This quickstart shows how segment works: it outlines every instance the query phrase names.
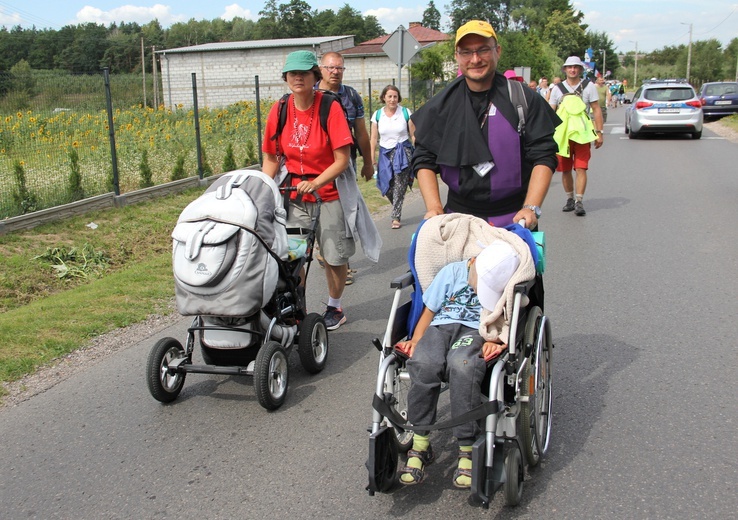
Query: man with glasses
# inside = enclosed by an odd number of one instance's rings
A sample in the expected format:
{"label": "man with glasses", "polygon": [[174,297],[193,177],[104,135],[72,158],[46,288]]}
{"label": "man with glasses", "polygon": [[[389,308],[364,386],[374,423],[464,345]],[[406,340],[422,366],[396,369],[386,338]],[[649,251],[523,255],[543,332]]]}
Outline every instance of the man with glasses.
{"label": "man with glasses", "polygon": [[[484,219],[496,226],[502,227],[524,219],[527,228],[536,229],[541,213],[541,206],[548,190],[556,164],[557,146],[553,139],[554,130],[560,121],[543,97],[527,87],[521,90],[528,108],[512,102],[510,88],[519,88],[496,71],[501,52],[494,29],[485,21],[473,20],[460,27],[456,34],[456,58],[461,75],[410,117],[416,126],[416,148],[413,158],[413,167],[426,207],[426,218],[445,213],[456,212],[471,214]],[[446,205],[442,204],[436,173],[449,187]],[[524,116],[524,129],[518,131],[521,110]]]}
{"label": "man with glasses", "polygon": [[[316,84],[315,88],[334,92],[339,96],[346,112],[348,123],[354,137],[354,145],[351,149],[351,162],[355,171],[357,166],[356,160],[357,154],[357,148],[363,159],[361,174],[368,182],[373,177],[374,171],[369,135],[366,127],[363,100],[355,89],[342,83],[345,69],[343,56],[336,52],[328,52],[321,57],[322,80]],[[346,281],[346,285],[353,284],[355,270],[351,269],[349,264]]]}
{"label": "man with glasses", "polygon": [[352,164],[356,170],[356,148],[362,156],[364,163],[360,173],[367,181],[373,177],[373,162],[371,154],[370,140],[366,126],[363,101],[361,97],[355,89],[342,83],[345,69],[343,56],[336,52],[328,52],[322,56],[320,66],[323,73],[322,79],[315,88],[332,91],[339,96],[346,111],[348,122],[354,136],[356,146],[352,148],[351,156]]}

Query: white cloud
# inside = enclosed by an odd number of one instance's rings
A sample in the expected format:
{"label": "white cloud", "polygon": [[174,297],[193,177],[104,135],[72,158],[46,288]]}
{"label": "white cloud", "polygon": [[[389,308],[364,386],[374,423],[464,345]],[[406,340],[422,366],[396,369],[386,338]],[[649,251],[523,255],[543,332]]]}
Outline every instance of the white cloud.
{"label": "white cloud", "polygon": [[18,13],[6,14],[4,10],[0,10],[0,26],[10,27],[20,25],[22,25],[25,21]]}
{"label": "white cloud", "polygon": [[363,16],[372,16],[376,17],[380,24],[387,32],[392,33],[400,24],[407,28],[410,22],[421,22],[426,7],[419,6],[414,8],[407,8],[403,7],[370,9],[362,13]]}
{"label": "white cloud", "polygon": [[182,15],[173,15],[170,7],[162,4],[156,4],[150,7],[126,5],[106,11],[90,6],[86,6],[76,13],[75,23],[79,24],[84,23],[94,23],[106,25],[116,22],[136,22],[140,24],[145,24],[155,19],[159,21],[163,27],[178,22],[186,21],[186,17]]}
{"label": "white cloud", "polygon": [[225,7],[225,13],[219,17],[222,19],[228,21],[232,20],[237,17],[241,18],[255,21],[259,18],[257,14],[253,14],[251,10],[242,8],[239,4],[232,4]]}

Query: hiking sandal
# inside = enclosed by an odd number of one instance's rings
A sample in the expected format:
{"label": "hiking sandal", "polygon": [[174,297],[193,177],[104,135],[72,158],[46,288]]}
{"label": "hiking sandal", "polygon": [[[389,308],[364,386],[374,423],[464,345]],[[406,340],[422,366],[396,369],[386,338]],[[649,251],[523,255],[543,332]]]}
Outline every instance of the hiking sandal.
{"label": "hiking sandal", "polygon": [[[454,486],[460,489],[467,489],[471,487],[471,484],[468,485],[464,484],[459,484],[457,481],[459,477],[464,476],[472,479],[472,469],[467,469],[461,468],[457,466],[456,470],[454,472],[452,479]],[[460,450],[459,449],[458,455],[458,459],[472,459],[472,453]]]}
{"label": "hiking sandal", "polygon": [[[411,458],[416,457],[420,459],[422,464],[422,468],[414,468],[406,465],[400,469],[400,483],[404,485],[413,485],[421,483],[426,477],[425,467],[434,461],[434,454],[431,446],[429,445],[427,450],[422,452],[411,449],[408,451],[407,456],[408,460]],[[414,479],[411,481],[404,481],[401,477],[404,475],[409,475]]]}

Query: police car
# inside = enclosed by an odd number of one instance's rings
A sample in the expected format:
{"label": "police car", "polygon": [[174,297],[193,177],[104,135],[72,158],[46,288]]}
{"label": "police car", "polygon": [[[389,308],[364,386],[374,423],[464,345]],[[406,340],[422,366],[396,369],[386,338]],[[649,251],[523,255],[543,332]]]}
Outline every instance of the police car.
{"label": "police car", "polygon": [[661,80],[653,79],[646,82],[637,90],[625,112],[625,132],[632,139],[636,139],[647,133],[689,133],[695,139],[701,139],[703,124],[703,117],[702,104],[691,85],[685,79],[677,79]]}

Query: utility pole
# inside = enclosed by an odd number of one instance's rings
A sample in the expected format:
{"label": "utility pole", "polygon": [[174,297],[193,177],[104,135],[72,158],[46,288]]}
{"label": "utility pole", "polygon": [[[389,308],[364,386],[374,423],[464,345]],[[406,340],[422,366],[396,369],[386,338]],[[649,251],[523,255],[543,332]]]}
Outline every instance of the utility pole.
{"label": "utility pole", "polygon": [[605,78],[606,78],[607,71],[606,66],[606,49],[600,49],[600,50],[603,54],[602,77]]}
{"label": "utility pole", "polygon": [[634,88],[638,88],[637,80],[637,76],[638,54],[638,42],[636,41],[632,41],[630,42],[635,43],[635,55],[634,76]]}
{"label": "utility pole", "polygon": [[141,61],[142,65],[143,87],[143,106],[146,107],[147,100],[146,87],[145,59],[144,39],[145,38],[141,37]]}
{"label": "utility pole", "polygon": [[686,78],[689,83],[690,81],[691,64],[692,42],[692,35],[693,23],[686,23],[682,22],[681,25],[689,25],[689,39],[688,52],[686,72]]}

